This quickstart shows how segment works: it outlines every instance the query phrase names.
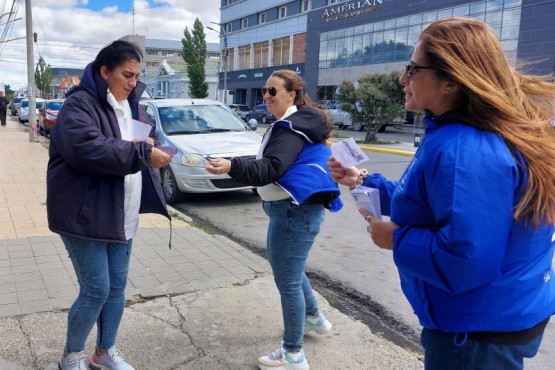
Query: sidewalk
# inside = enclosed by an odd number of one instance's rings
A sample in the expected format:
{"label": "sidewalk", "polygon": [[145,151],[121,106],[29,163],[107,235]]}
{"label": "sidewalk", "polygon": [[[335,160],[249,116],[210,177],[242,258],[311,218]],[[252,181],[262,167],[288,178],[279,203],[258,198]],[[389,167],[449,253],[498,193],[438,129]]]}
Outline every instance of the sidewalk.
{"label": "sidewalk", "polygon": [[[279,297],[267,261],[221,235],[211,235],[193,226],[187,216],[172,210],[172,250],[168,248],[170,234],[169,221],[160,215],[142,215],[138,234],[134,241],[127,291],[128,302],[118,337],[118,346],[137,370],[228,369],[256,369],[256,358],[272,351],[280,344],[282,327]],[[3,292],[0,301],[0,370],[44,369],[55,370],[64,345],[67,311],[77,294],[78,287],[73,269],[59,237],[48,230],[46,215],[46,170],[48,155],[44,137],[39,137],[40,143],[30,143],[27,127],[20,124],[8,114],[8,125],[0,128],[0,287]],[[415,356],[372,333],[368,327],[331,308],[324,298],[319,296],[321,308],[334,326],[329,334],[322,336],[312,334],[305,336],[305,350],[311,369],[422,369],[423,365]],[[95,333],[94,329],[87,344],[87,353],[93,353]]]}

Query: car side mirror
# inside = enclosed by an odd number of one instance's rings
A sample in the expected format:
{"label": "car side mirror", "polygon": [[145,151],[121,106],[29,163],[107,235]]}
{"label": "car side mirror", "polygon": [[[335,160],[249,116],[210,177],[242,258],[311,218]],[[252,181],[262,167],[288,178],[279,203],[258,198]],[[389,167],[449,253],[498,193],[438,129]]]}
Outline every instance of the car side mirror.
{"label": "car side mirror", "polygon": [[256,119],[253,118],[251,119],[247,122],[249,128],[254,131],[257,129],[257,125],[258,123]]}

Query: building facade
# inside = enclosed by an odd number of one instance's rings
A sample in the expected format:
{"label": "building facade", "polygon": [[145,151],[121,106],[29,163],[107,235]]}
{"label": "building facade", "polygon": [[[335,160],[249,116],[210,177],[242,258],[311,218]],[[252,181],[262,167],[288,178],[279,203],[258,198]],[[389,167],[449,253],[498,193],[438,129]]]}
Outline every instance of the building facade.
{"label": "building facade", "polygon": [[[409,60],[420,33],[433,20],[454,16],[472,17],[482,20],[489,24],[500,38],[508,58],[516,66],[517,61],[526,63],[525,68],[531,73],[553,75],[555,71],[555,24],[551,20],[555,15],[555,0],[354,0],[348,1],[334,0],[284,1],[222,0],[221,19],[223,38],[227,38],[227,47],[229,51],[227,85],[235,103],[252,105],[261,99],[260,89],[273,70],[284,68],[296,70],[305,79],[308,93],[313,100],[333,99],[337,86],[344,80],[355,81],[366,73],[384,73],[402,69]],[[224,75],[220,72],[220,88]]]}

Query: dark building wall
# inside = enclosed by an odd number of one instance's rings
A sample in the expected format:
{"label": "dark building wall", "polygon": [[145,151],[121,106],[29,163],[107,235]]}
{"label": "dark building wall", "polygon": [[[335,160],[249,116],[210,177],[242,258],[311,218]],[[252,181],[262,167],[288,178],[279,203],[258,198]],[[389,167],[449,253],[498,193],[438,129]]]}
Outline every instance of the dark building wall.
{"label": "dark building wall", "polygon": [[[366,0],[354,0],[336,4],[309,12],[307,19],[305,78],[308,93],[312,99],[316,99],[319,73],[331,73],[331,70],[319,70],[319,57],[320,33],[329,31],[417,13],[446,8],[476,2],[474,1],[448,0],[381,0]],[[536,74],[553,74],[555,70],[555,1],[537,0],[522,0],[522,9],[517,58],[522,61],[533,62],[526,67],[529,72]]]}
{"label": "dark building wall", "polygon": [[521,21],[517,56],[519,60],[525,63],[524,70],[533,74],[555,74],[555,1],[535,0],[523,0],[522,5]]}

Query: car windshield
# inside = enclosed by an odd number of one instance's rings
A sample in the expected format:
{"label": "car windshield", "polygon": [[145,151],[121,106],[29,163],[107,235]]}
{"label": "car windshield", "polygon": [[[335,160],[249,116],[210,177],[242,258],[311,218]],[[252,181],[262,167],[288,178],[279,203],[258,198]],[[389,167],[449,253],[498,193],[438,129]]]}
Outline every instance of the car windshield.
{"label": "car windshield", "polygon": [[63,104],[63,102],[48,102],[46,107],[48,110],[52,110],[55,111],[60,110]]}
{"label": "car windshield", "polygon": [[238,109],[243,112],[248,112],[249,110],[250,109],[246,106],[244,105],[240,105],[235,108]]}
{"label": "car windshield", "polygon": [[28,100],[22,100],[20,106],[23,107],[28,107]]}
{"label": "car windshield", "polygon": [[187,106],[159,107],[159,112],[162,129],[167,135],[190,134],[197,134],[211,132],[226,132],[228,131],[241,132],[249,130],[244,123],[232,112],[219,105],[191,105]]}

